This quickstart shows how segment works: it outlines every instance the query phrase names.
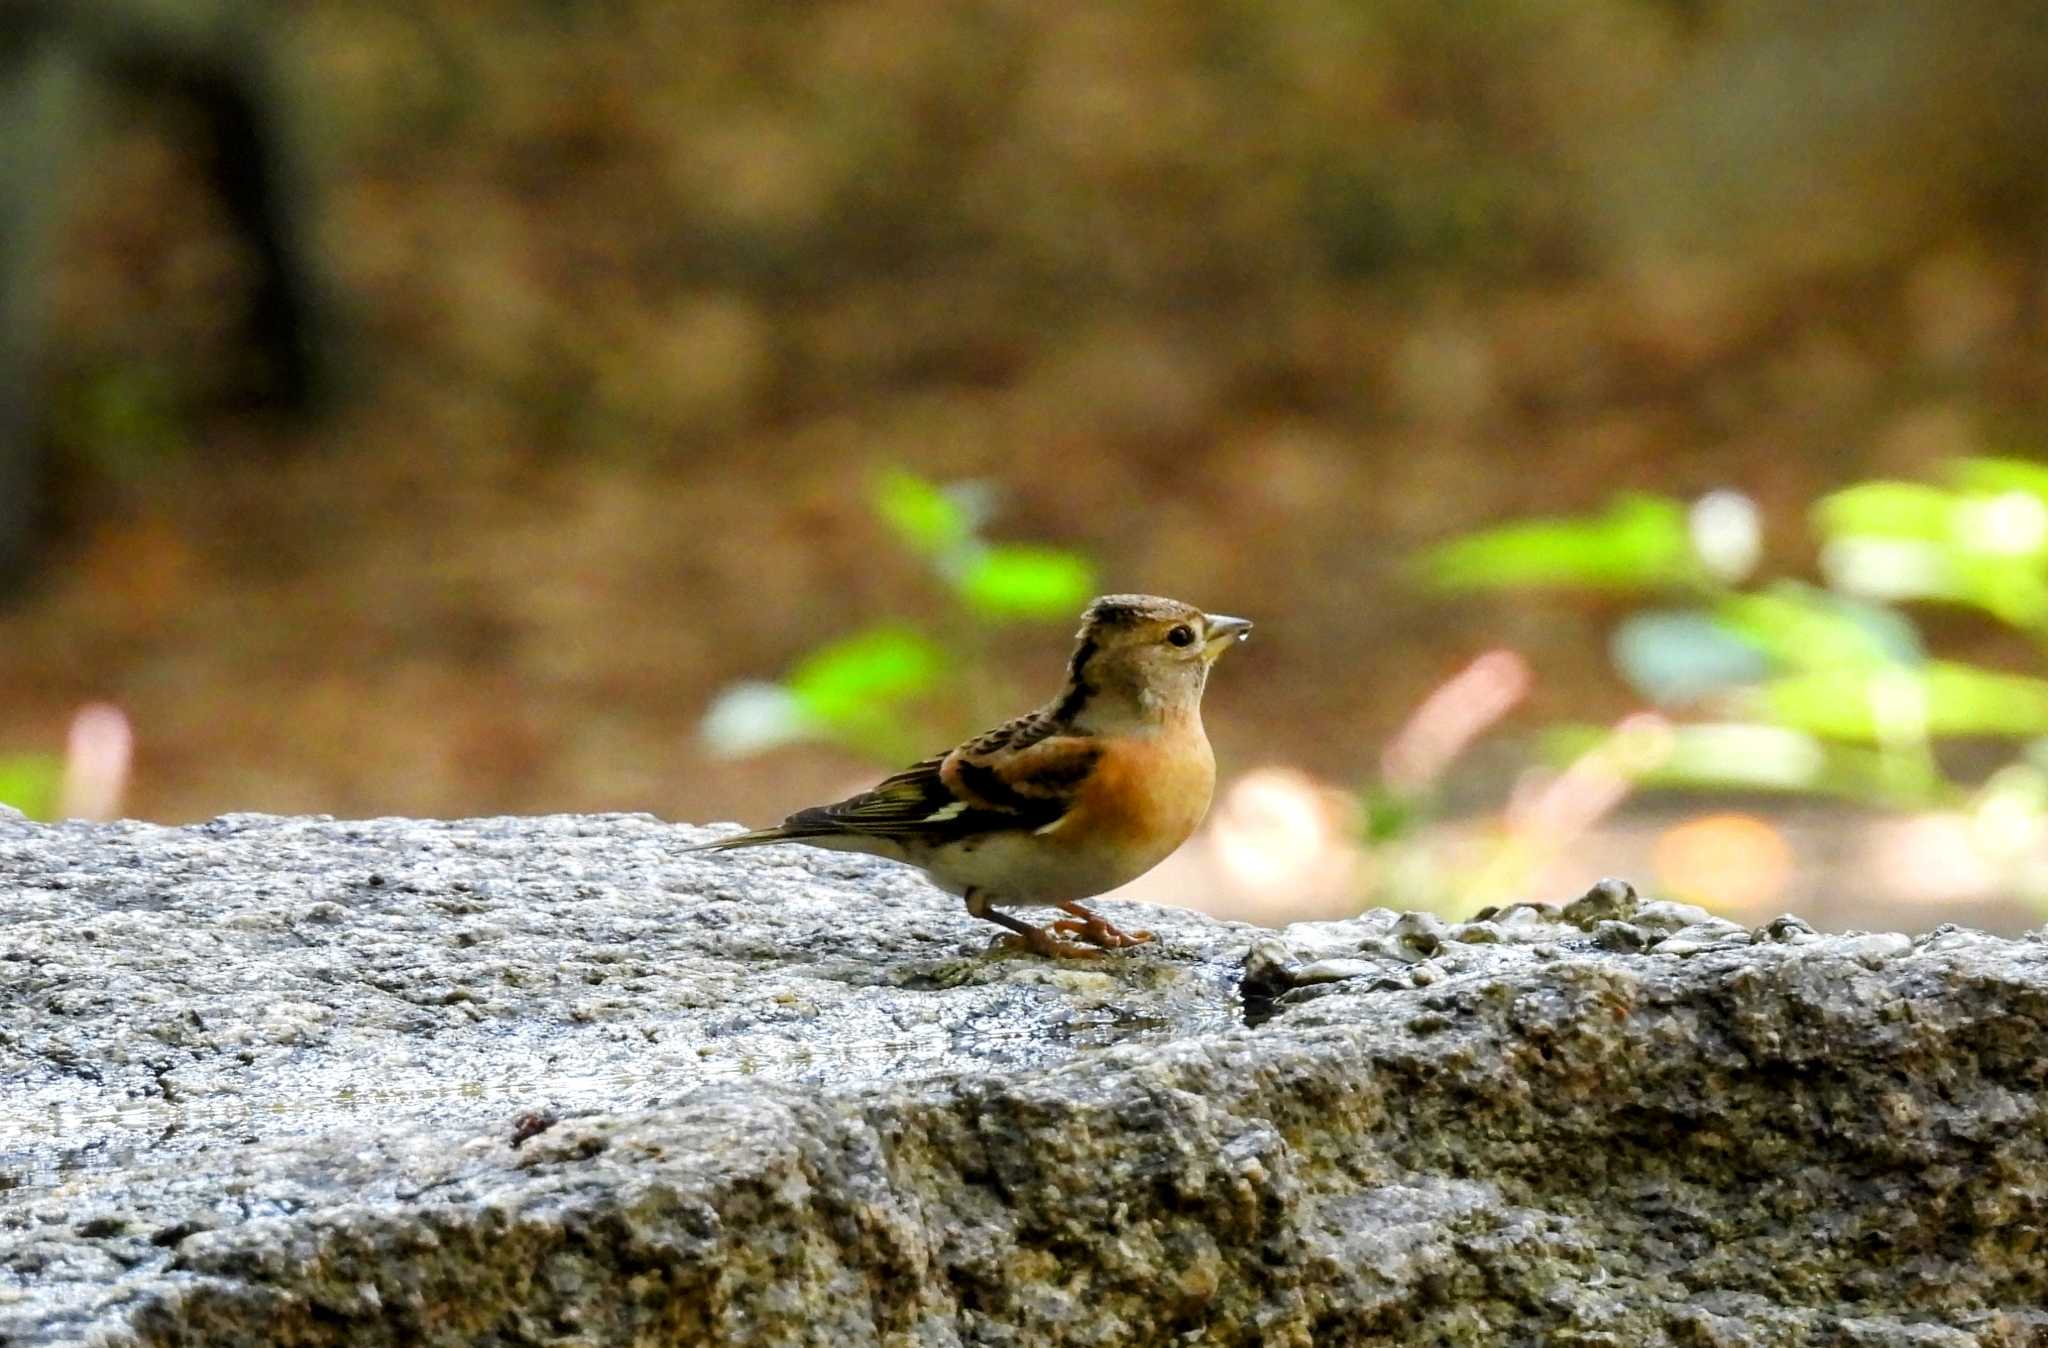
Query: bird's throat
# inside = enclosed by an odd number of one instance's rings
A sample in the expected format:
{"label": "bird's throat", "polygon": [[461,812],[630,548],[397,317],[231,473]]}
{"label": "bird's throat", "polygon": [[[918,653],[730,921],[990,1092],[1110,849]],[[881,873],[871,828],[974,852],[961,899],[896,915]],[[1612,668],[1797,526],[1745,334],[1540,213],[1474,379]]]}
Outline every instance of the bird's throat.
{"label": "bird's throat", "polygon": [[1067,733],[1095,735],[1144,734],[1189,726],[1200,727],[1200,689],[1187,690],[1072,684],[1053,707]]}

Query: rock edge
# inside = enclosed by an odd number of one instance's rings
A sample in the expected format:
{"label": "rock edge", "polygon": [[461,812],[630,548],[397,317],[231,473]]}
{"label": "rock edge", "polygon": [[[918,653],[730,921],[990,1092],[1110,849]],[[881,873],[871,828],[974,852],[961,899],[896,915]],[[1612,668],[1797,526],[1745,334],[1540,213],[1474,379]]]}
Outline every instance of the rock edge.
{"label": "rock edge", "polygon": [[[245,816],[193,828],[0,825],[0,1087],[68,1124],[1,1138],[0,1344],[1052,1343],[2018,1344],[2048,1342],[2042,1078],[2048,1050],[2048,944],[1961,932],[1829,936],[1787,919],[1752,932],[1608,886],[1561,910],[1521,906],[1456,925],[1382,912],[1274,933],[1177,914],[1146,914],[1163,944],[1078,969],[982,952],[985,931],[898,867],[795,850],[717,863],[674,850],[698,833],[640,817],[358,824]],[[344,1109],[326,1092],[349,1072],[419,1083],[524,1056],[538,1065],[506,1091],[420,1093]],[[102,1117],[128,1094],[149,1130],[175,1115],[179,1131],[153,1152]],[[100,1139],[105,1154],[65,1153],[64,1130]],[[749,1054],[750,1071],[704,1070],[706,1058]]]}

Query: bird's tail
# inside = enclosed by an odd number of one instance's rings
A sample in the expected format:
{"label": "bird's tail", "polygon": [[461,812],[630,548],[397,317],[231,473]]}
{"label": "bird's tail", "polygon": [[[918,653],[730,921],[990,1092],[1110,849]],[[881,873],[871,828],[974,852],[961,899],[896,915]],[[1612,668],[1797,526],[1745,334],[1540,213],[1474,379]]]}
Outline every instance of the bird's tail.
{"label": "bird's tail", "polygon": [[783,824],[777,824],[772,828],[758,828],[749,834],[734,834],[729,838],[714,838],[709,842],[695,842],[681,849],[685,852],[734,852],[740,848],[763,848],[775,842],[814,842],[819,838],[827,838],[847,831],[818,824],[805,824],[802,814]]}
{"label": "bird's tail", "polygon": [[705,842],[688,845],[681,850],[690,851],[725,851],[799,840],[799,835],[795,834],[785,824],[751,831]]}

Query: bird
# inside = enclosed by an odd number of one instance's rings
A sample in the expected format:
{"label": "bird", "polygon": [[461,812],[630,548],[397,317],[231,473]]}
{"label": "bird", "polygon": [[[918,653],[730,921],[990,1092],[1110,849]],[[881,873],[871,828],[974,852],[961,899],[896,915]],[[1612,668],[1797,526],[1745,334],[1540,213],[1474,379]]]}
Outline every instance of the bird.
{"label": "bird", "polygon": [[[1159,596],[1114,593],[1094,599],[1084,612],[1061,692],[1046,704],[909,767],[846,799],[797,811],[779,825],[694,845],[690,850],[717,851],[790,844],[877,855],[917,867],[942,889],[964,899],[968,913],[1007,929],[1006,943],[1048,958],[1087,957],[1152,941],[1152,932],[1121,930],[1078,902],[1127,883],[1153,868],[1191,835],[1209,809],[1216,765],[1199,707],[1210,669],[1225,649],[1249,636],[1253,623]],[[1021,919],[997,906],[1054,907],[1068,914],[1045,927]]]}

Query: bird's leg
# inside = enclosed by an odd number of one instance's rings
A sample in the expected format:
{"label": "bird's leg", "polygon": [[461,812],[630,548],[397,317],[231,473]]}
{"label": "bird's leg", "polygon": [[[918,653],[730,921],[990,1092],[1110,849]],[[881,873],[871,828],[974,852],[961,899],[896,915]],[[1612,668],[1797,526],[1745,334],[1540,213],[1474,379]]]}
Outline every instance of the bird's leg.
{"label": "bird's leg", "polygon": [[1105,949],[1117,949],[1153,941],[1156,937],[1149,931],[1124,932],[1100,916],[1071,901],[1061,903],[1057,906],[1075,917],[1056,920],[1050,925],[1054,931],[1076,937],[1092,945]]}
{"label": "bird's leg", "polygon": [[1097,954],[1095,950],[1060,940],[1049,930],[1028,923],[993,908],[990,896],[980,888],[969,888],[965,896],[966,906],[971,915],[993,922],[1006,928],[1012,933],[1007,940],[1041,956],[1059,958],[1091,958]]}

